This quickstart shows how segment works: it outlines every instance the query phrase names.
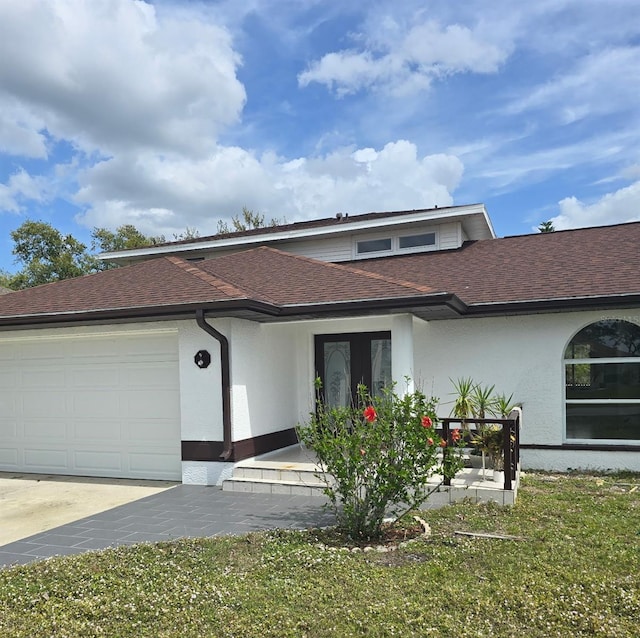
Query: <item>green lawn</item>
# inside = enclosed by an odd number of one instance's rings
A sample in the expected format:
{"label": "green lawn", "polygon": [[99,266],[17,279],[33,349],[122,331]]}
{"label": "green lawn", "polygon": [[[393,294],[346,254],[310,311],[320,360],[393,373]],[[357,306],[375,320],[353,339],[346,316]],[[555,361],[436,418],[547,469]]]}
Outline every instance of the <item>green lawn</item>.
{"label": "green lawn", "polygon": [[[603,476],[530,474],[523,479],[516,507],[510,508],[464,504],[424,514],[434,530],[431,537],[390,553],[356,552],[323,546],[324,535],[296,532],[278,532],[212,540],[189,540],[166,544],[137,546],[65,558],[0,571],[0,634],[3,638],[51,636],[256,637],[374,636],[501,637],[636,637],[640,635],[640,476],[634,475]],[[455,530],[494,533],[522,537],[521,541],[461,537]]]}

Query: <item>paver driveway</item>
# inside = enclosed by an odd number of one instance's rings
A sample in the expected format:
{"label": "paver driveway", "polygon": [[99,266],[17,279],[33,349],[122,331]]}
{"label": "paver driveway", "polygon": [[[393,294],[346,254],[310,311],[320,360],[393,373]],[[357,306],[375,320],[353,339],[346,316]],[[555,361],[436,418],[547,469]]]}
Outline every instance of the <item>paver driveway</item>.
{"label": "paver driveway", "polygon": [[322,506],[327,500],[323,497],[314,497],[227,492],[218,487],[207,486],[178,485],[158,493],[14,542],[0,547],[0,566],[22,564],[56,555],[73,554],[119,545],[168,540],[179,538],[239,534],[274,528],[302,529],[334,524],[334,517]]}

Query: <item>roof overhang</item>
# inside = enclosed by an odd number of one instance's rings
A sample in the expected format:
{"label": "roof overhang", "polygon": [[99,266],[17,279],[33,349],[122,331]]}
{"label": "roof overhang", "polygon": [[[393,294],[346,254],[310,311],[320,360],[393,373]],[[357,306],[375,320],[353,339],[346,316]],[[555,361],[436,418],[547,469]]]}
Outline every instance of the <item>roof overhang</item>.
{"label": "roof overhang", "polygon": [[167,321],[193,318],[197,310],[203,310],[208,317],[235,318],[264,323],[278,323],[319,319],[376,316],[403,313],[409,313],[425,321],[566,312],[585,310],[603,310],[617,308],[640,308],[640,294],[584,297],[466,305],[456,295],[448,293],[437,293],[396,298],[358,300],[324,303],[277,305],[248,299],[132,308],[113,308],[88,311],[30,314],[0,317],[0,331],[92,324],[127,323],[145,321]]}
{"label": "roof overhang", "polygon": [[251,235],[241,234],[219,238],[214,237],[190,242],[179,242],[142,248],[102,253],[98,256],[103,260],[124,265],[155,257],[174,254],[181,254],[195,256],[199,253],[243,249],[248,249],[260,245],[270,245],[292,240],[307,239],[317,239],[347,234],[347,235],[389,228],[398,228],[419,222],[431,221],[436,223],[460,221],[469,239],[489,239],[497,237],[483,203],[470,205],[408,211],[403,214],[391,213],[386,217],[382,216],[376,219],[366,218],[358,221],[359,216],[343,217],[338,223],[335,219],[327,220],[327,226],[304,227],[295,228],[295,224],[281,231],[276,227],[268,232]]}
{"label": "roof overhang", "polygon": [[370,299],[323,303],[277,305],[248,299],[132,308],[112,308],[88,311],[28,314],[0,317],[0,331],[93,323],[148,321],[161,321],[192,318],[197,310],[204,310],[207,316],[238,318],[263,323],[297,321],[311,319],[366,316],[402,313],[411,313],[426,320],[431,319],[455,318],[465,312],[466,306],[454,295],[443,293],[420,295],[398,298]]}

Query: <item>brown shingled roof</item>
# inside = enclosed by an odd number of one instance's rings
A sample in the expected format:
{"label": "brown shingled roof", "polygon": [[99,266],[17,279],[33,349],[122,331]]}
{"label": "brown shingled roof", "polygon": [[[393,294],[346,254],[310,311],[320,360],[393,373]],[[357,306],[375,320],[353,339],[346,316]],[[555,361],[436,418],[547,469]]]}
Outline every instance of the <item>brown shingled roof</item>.
{"label": "brown shingled roof", "polygon": [[347,301],[360,299],[389,298],[432,293],[433,289],[423,284],[409,283],[399,277],[376,274],[337,264],[323,262],[303,256],[295,255],[269,247],[260,247],[253,249],[198,262],[197,268],[232,282],[244,290],[251,298],[281,305]]}
{"label": "brown shingled roof", "polygon": [[0,317],[27,315],[72,313],[160,306],[228,299],[229,295],[222,290],[192,275],[174,264],[170,259],[162,257],[130,266],[26,289],[4,297],[0,309]]}
{"label": "brown shingled roof", "polygon": [[0,305],[0,324],[6,326],[53,321],[182,315],[196,308],[239,316],[309,316],[310,307],[325,309],[340,307],[355,313],[381,309],[391,312],[403,309],[420,314],[429,305],[449,308],[449,313],[512,312],[511,304],[529,305],[554,303],[554,308],[572,307],[572,300],[581,299],[596,307],[600,298],[608,298],[610,303],[640,303],[640,222],[621,225],[469,242],[459,249],[365,260],[339,264],[327,263],[264,246],[192,263],[177,257],[161,257],[121,268],[3,295]]}
{"label": "brown shingled roof", "polygon": [[262,247],[199,262],[188,262],[177,257],[163,257],[120,268],[23,290],[6,298],[0,306],[0,318],[7,325],[11,317],[48,316],[163,308],[175,311],[198,304],[206,304],[210,307],[220,306],[226,302],[262,304],[276,308],[291,305],[304,305],[374,299],[391,299],[430,295],[431,289],[423,285],[409,283],[390,277],[298,256],[267,247]]}
{"label": "brown shingled roof", "polygon": [[457,250],[417,254],[350,262],[361,269],[393,277],[400,276],[409,281],[428,284],[437,290],[456,294],[466,305],[489,304],[586,297],[640,294],[640,222],[610,226],[544,233],[470,242]]}

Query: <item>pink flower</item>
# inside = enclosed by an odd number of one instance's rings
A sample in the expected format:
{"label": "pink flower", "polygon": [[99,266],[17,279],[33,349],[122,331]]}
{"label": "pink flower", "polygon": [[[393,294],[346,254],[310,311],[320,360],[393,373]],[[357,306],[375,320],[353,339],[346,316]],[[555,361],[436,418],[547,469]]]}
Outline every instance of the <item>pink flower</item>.
{"label": "pink flower", "polygon": [[442,439],[441,438],[439,445],[440,447],[444,448],[448,445],[447,444],[446,440]]}
{"label": "pink flower", "polygon": [[454,429],[451,434],[451,437],[453,442],[457,442],[459,441],[461,437],[460,430],[458,429]]}
{"label": "pink flower", "polygon": [[364,417],[368,422],[372,422],[376,420],[377,416],[376,410],[375,410],[373,406],[369,406],[364,409],[363,413]]}
{"label": "pink flower", "polygon": [[428,445],[431,446],[435,443],[434,442],[433,438],[429,437],[427,440]]}
{"label": "pink flower", "polygon": [[432,427],[432,421],[430,417],[428,416],[423,416],[421,420],[421,423],[423,427],[428,428]]}

